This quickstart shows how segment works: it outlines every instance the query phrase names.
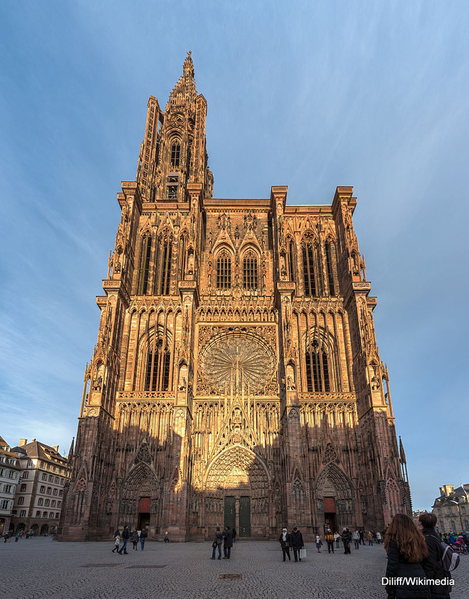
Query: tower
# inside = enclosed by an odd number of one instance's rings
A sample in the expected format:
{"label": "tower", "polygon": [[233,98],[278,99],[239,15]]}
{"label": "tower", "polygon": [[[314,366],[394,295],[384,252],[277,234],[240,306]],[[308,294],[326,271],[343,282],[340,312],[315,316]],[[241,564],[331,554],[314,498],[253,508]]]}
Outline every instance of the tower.
{"label": "tower", "polygon": [[244,537],[275,538],[280,527],[298,525],[308,539],[328,525],[382,529],[396,512],[411,510],[403,449],[398,453],[387,371],[378,354],[372,312],[376,305],[353,227],[352,215],[356,205],[352,187],[338,187],[331,205],[291,206],[286,203],[287,187],[273,187],[268,199],[213,199],[213,177],[208,167],[205,135],[206,99],[196,91],[191,53],[184,62],[183,72],[162,112],[155,96],[149,98],[144,139],[140,151],[136,181],[125,181],[118,196],[121,218],[103,286],[104,294],[96,299],[102,315],[92,359],[86,367],[72,475],[61,522],[62,540],[107,538],[120,524],[148,528],[150,538],[159,538],[167,530],[175,540],[209,538],[216,526],[231,525]]}

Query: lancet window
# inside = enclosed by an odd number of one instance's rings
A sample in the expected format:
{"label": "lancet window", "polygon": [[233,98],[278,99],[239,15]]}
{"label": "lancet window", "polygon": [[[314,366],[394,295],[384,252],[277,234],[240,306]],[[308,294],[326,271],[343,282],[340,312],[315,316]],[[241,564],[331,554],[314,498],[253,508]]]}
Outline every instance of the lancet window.
{"label": "lancet window", "polygon": [[335,248],[333,243],[329,239],[325,244],[326,269],[327,273],[329,289],[329,293],[332,297],[336,294],[336,290],[334,281],[333,266],[333,261],[335,254]]}
{"label": "lancet window", "polygon": [[319,273],[316,267],[316,262],[317,248],[310,240],[303,245],[303,268],[304,288],[305,296],[317,296],[319,291],[318,278]]}
{"label": "lancet window", "polygon": [[172,249],[172,238],[169,236],[162,236],[160,240],[158,258],[158,263],[156,275],[156,295],[169,295],[170,291],[171,271]]}
{"label": "lancet window", "polygon": [[179,167],[180,161],[180,144],[176,142],[172,144],[171,149],[171,163],[172,167]]}
{"label": "lancet window", "polygon": [[330,378],[331,363],[329,349],[320,337],[311,336],[307,341],[305,351],[306,374],[307,392],[323,392],[327,393],[331,391],[331,376]]}
{"label": "lancet window", "polygon": [[222,252],[218,255],[217,260],[217,289],[227,289],[231,288],[231,257],[227,250],[222,250]]}
{"label": "lancet window", "polygon": [[162,333],[159,331],[157,335],[154,334],[149,336],[146,354],[144,381],[144,391],[167,391],[169,387],[171,355],[168,342]]}
{"label": "lancet window", "polygon": [[245,256],[243,260],[243,282],[244,288],[249,290],[257,289],[258,285],[258,263],[256,254],[253,251],[249,251]]}
{"label": "lancet window", "polygon": [[149,279],[150,265],[151,255],[152,241],[150,236],[144,236],[142,240],[141,259],[140,280],[139,291],[140,295],[145,295],[147,292]]}
{"label": "lancet window", "polygon": [[288,250],[287,256],[288,272],[288,276],[290,281],[294,281],[295,277],[294,275],[295,271],[294,266],[294,258],[295,252],[294,247],[294,243],[292,239],[291,238],[288,242],[287,246]]}

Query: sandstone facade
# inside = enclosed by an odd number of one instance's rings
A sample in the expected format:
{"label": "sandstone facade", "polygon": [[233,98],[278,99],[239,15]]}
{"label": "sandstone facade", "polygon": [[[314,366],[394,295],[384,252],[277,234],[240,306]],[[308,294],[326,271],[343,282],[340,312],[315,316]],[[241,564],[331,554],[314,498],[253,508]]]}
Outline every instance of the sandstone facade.
{"label": "sandstone facade", "polygon": [[97,298],[101,319],[96,347],[86,371],[72,476],[61,526],[62,540],[106,538],[119,525],[148,527],[149,537],[160,538],[167,530],[174,540],[210,538],[216,525],[229,524],[245,537],[276,538],[279,527],[299,525],[307,539],[327,525],[382,529],[396,512],[411,512],[410,493],[396,439],[387,371],[378,354],[372,312],[376,305],[354,231],[352,217],[356,204],[351,187],[338,187],[331,205],[288,206],[287,187],[273,187],[268,199],[213,199],[213,177],[208,167],[205,133],[207,102],[195,89],[193,64],[189,54],[163,113],[155,97],[150,97],[136,181],[123,182],[118,198],[122,214],[103,287],[105,294]]}

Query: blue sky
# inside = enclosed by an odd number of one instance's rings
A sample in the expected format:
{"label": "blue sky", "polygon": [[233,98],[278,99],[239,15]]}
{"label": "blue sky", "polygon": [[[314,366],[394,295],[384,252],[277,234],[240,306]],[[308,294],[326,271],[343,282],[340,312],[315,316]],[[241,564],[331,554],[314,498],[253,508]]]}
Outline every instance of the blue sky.
{"label": "blue sky", "polygon": [[208,101],[207,134],[209,162],[215,178],[214,197],[269,197],[271,185],[288,185],[288,203],[331,203],[336,185],[353,185],[359,202],[353,219],[374,295],[379,298],[374,318],[381,358],[388,365],[398,435],[403,436],[415,509],[429,508],[443,484],[469,483],[467,373],[468,294],[467,241],[468,206],[466,184],[469,160],[469,6],[468,2],[368,1],[213,2],[5,1],[0,3],[0,207],[1,213],[0,432],[12,446],[22,437],[59,445],[66,452],[76,431],[85,365],[96,341],[99,313],[93,298],[100,293],[119,218],[116,196],[122,180],[134,180],[149,94],[157,96],[162,107],[180,75],[187,50],[192,49],[198,90]]}

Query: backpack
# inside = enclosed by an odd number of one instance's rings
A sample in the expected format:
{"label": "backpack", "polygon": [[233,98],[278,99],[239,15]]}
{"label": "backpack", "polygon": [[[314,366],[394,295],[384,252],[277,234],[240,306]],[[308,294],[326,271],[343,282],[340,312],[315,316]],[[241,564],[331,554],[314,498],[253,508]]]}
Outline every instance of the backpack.
{"label": "backpack", "polygon": [[440,545],[442,550],[442,555],[441,562],[445,570],[449,571],[453,571],[458,567],[460,560],[460,556],[454,551],[450,545],[448,545],[442,541],[440,541]]}

